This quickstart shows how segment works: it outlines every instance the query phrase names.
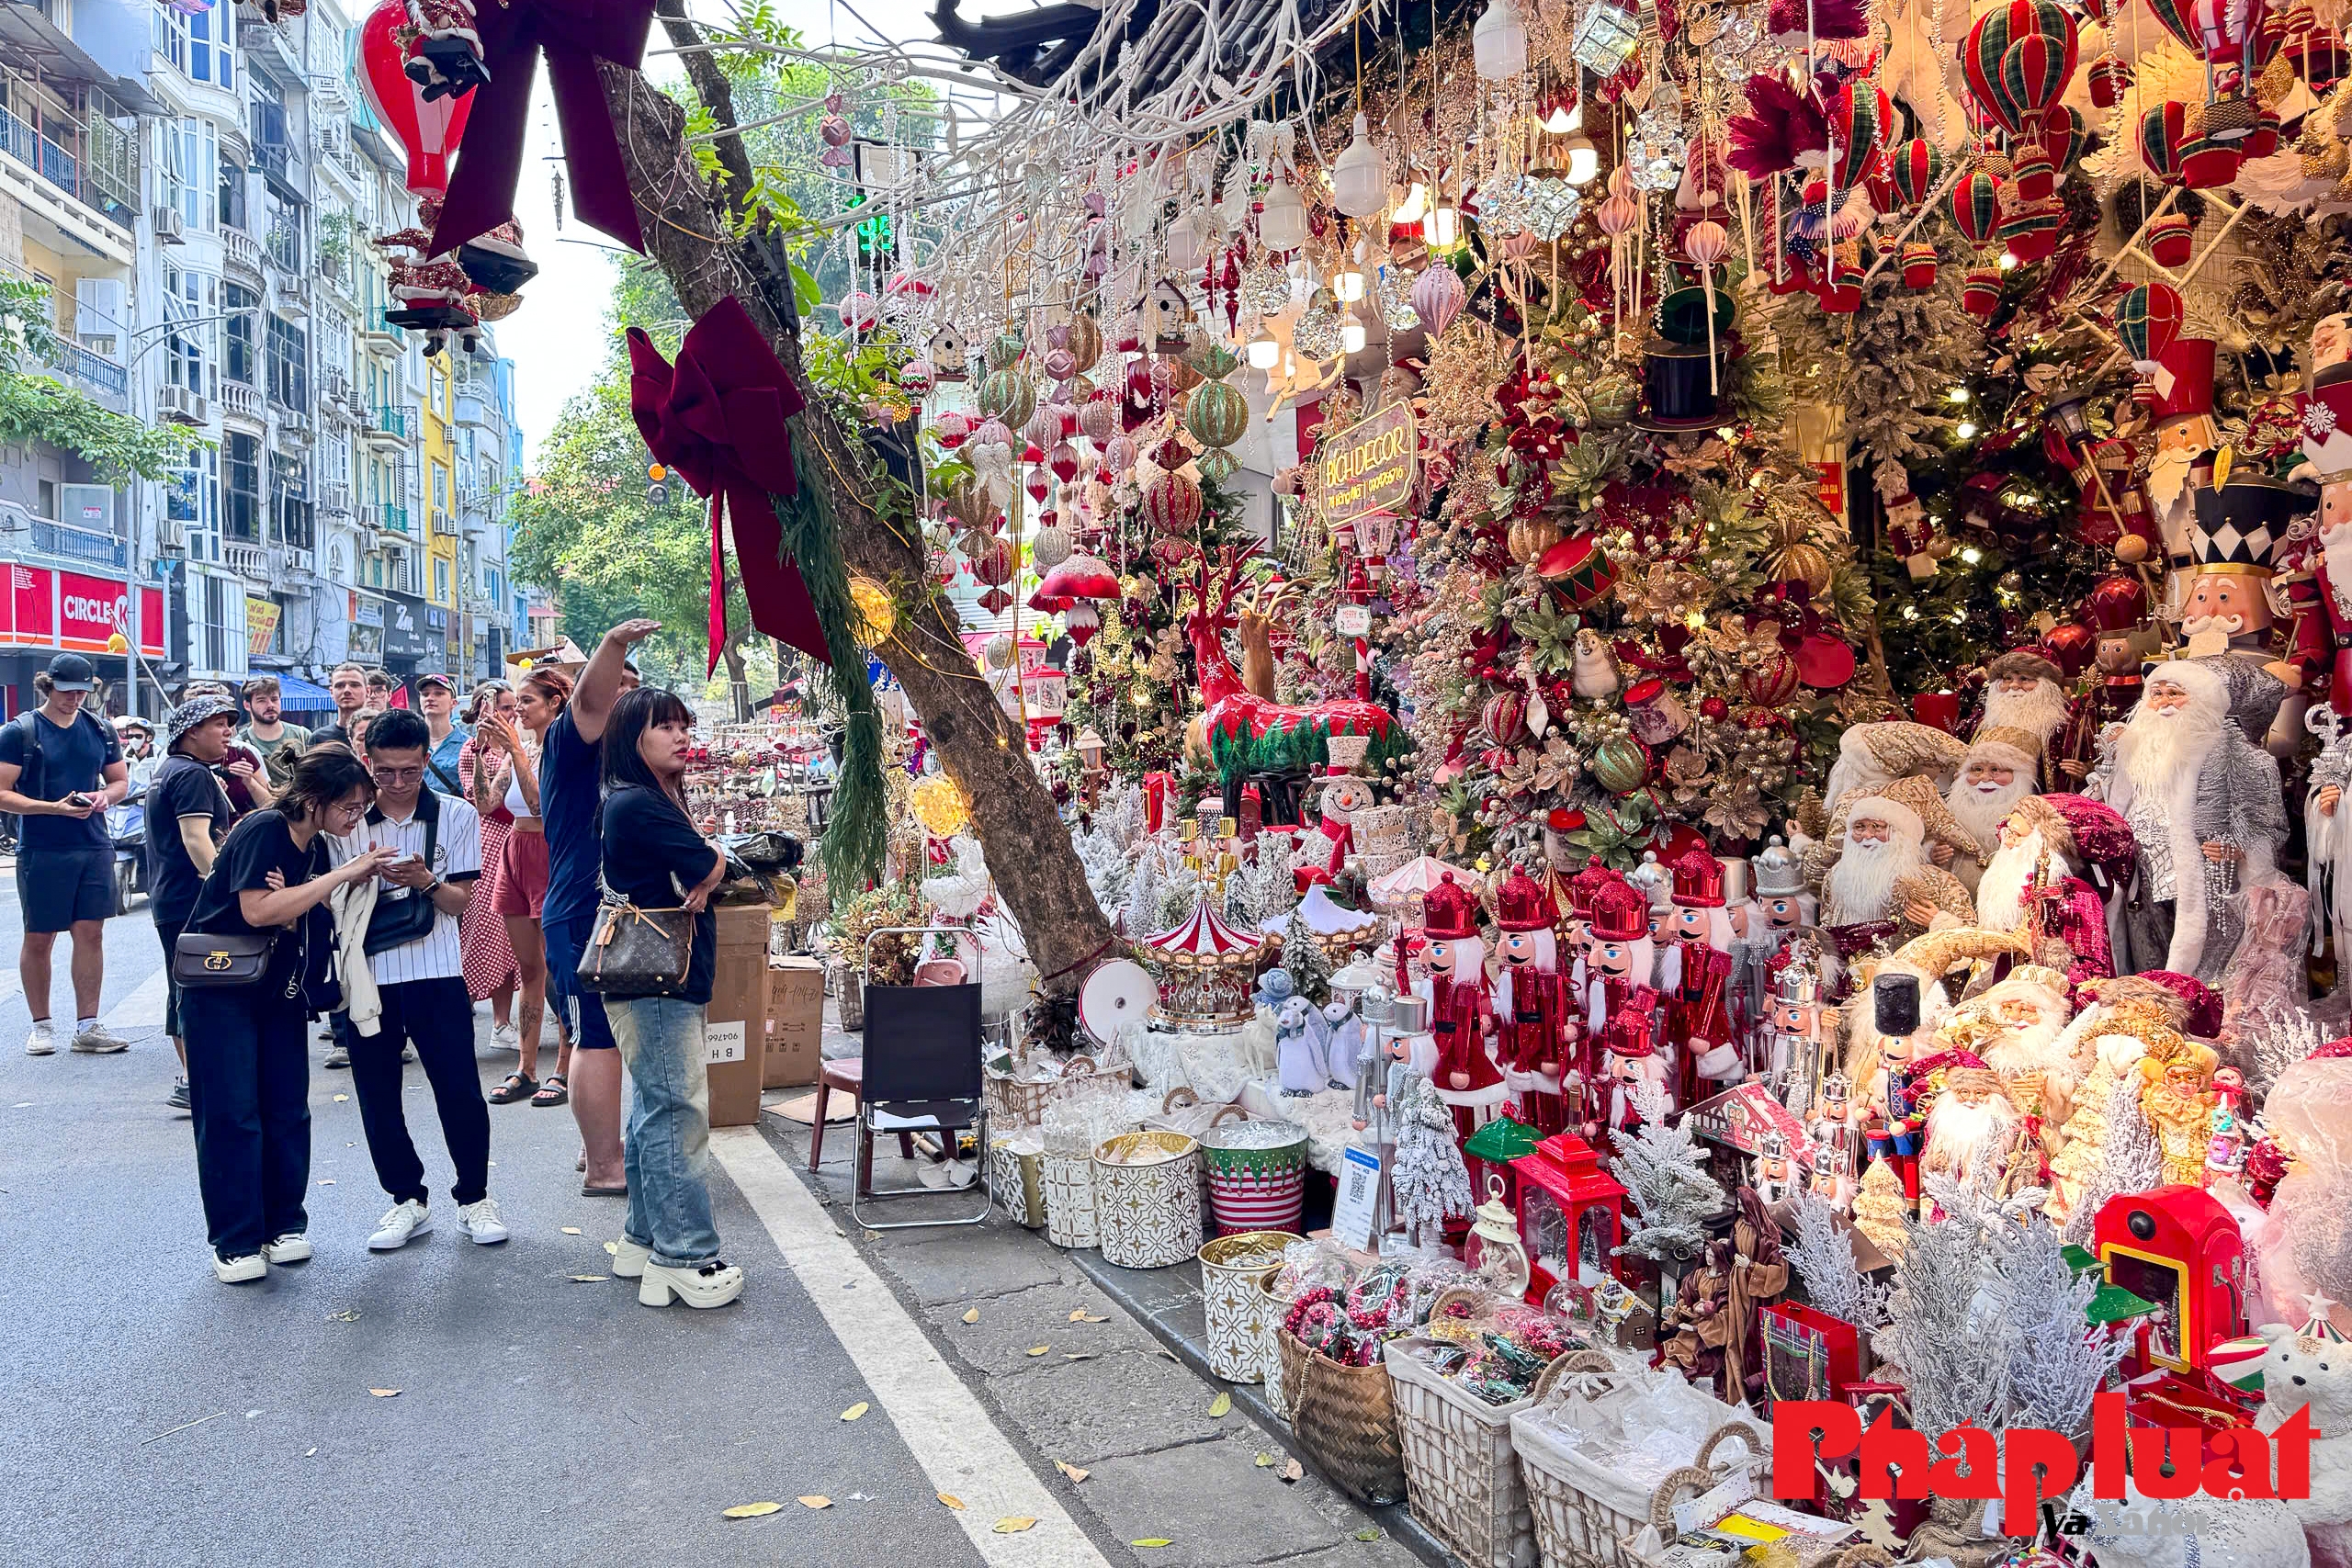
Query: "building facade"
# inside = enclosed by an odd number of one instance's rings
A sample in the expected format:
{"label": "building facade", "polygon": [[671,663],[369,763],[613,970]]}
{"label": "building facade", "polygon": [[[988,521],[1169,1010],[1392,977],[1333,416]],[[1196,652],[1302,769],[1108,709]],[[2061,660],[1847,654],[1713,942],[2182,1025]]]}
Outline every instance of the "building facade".
{"label": "building facade", "polygon": [[417,335],[388,323],[387,268],[369,239],[414,223],[405,152],[370,112],[356,85],[356,14],[329,0],[277,24],[230,0],[0,0],[0,275],[47,285],[67,350],[48,372],[119,412],[186,428],[204,439],[168,480],[107,482],[71,452],[0,448],[0,559],[12,572],[0,657],[9,712],[26,697],[29,673],[61,645],[104,655],[117,632],[145,656],[100,658],[109,679],[137,669],[143,712],[187,677],[237,679],[264,669],[315,683],[347,658],[408,676],[441,671],[478,677],[492,669],[527,622],[506,576],[506,502],[520,469],[511,366],[485,330],[479,353],[425,361]]}

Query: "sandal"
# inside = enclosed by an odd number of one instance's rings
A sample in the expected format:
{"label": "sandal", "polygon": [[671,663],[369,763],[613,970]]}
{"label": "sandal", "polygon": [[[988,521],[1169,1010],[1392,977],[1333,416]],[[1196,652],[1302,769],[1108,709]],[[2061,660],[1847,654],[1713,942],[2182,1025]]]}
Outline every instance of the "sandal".
{"label": "sandal", "polygon": [[568,1103],[568,1091],[561,1075],[551,1074],[543,1080],[537,1093],[532,1096],[530,1102],[534,1107],[544,1108],[563,1106]]}
{"label": "sandal", "polygon": [[510,1074],[501,1084],[489,1092],[487,1099],[491,1103],[503,1105],[530,1098],[538,1088],[537,1081],[518,1070]]}
{"label": "sandal", "polygon": [[583,1183],[581,1191],[582,1196],[627,1198],[629,1190],[625,1183],[617,1186],[604,1186]]}

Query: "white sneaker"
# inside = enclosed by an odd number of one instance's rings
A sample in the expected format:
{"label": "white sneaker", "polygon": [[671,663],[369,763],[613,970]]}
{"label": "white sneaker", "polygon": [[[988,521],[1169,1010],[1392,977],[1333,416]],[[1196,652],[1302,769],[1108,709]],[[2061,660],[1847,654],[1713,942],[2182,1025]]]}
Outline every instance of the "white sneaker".
{"label": "white sneaker", "polygon": [[644,1275],[650,1258],[650,1249],[633,1243],[624,1235],[616,1241],[612,1257],[611,1272],[616,1279],[639,1279]]}
{"label": "white sneaker", "polygon": [[264,1257],[258,1254],[249,1254],[225,1258],[215,1253],[213,1262],[217,1278],[223,1283],[248,1282],[261,1279],[266,1275],[267,1266]]}
{"label": "white sneaker", "polygon": [[334,1045],[329,1050],[322,1064],[325,1068],[349,1068],[350,1061],[347,1048],[340,1045]]}
{"label": "white sneaker", "polygon": [[40,1020],[33,1022],[25,1045],[26,1055],[38,1056],[54,1055],[56,1047],[52,1025],[49,1020]]}
{"label": "white sneaker", "polygon": [[268,1263],[280,1265],[309,1261],[313,1256],[313,1249],[306,1236],[299,1233],[288,1233],[262,1245],[261,1257]]}
{"label": "white sneaker", "polygon": [[506,1050],[519,1050],[519,1029],[511,1023],[494,1025],[492,1037],[494,1047]]}
{"label": "white sneaker", "polygon": [[432,1229],[432,1218],[426,1204],[414,1200],[403,1200],[388,1211],[379,1223],[379,1228],[368,1237],[368,1247],[374,1250],[390,1250],[400,1248],[414,1236]]}
{"label": "white sneaker", "polygon": [[116,1054],[128,1050],[129,1041],[114,1034],[101,1023],[93,1023],[89,1029],[79,1031],[74,1037],[71,1048],[74,1052],[85,1054]]}
{"label": "white sneaker", "polygon": [[460,1205],[458,1211],[462,1228],[472,1241],[480,1245],[497,1244],[508,1239],[509,1233],[501,1217],[495,1200],[486,1195],[474,1203]]}
{"label": "white sneaker", "polygon": [[741,1295],[745,1280],[742,1269],[716,1260],[699,1267],[673,1268],[648,1260],[643,1269],[639,1293],[639,1303],[658,1307],[668,1306],[673,1299],[683,1299],[688,1306],[699,1309],[716,1308],[735,1301]]}

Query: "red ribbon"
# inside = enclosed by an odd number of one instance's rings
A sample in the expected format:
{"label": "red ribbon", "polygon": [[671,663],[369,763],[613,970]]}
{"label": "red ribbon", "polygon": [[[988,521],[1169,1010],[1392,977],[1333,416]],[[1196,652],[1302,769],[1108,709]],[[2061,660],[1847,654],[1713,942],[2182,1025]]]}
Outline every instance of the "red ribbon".
{"label": "red ribbon", "polygon": [[539,54],[545,51],[571,180],[575,217],[641,253],[643,238],[597,66],[599,60],[639,70],[655,6],[650,0],[482,0],[476,19],[487,83],[477,88],[444,206],[430,243],[430,254],[444,254],[512,220],[525,148],[532,85]]}
{"label": "red ribbon", "polygon": [[785,547],[772,497],[794,495],[797,489],[786,418],[804,408],[804,399],[741,303],[730,295],[704,314],[687,333],[673,367],[637,327],[627,333],[631,363],[630,400],[633,417],[655,460],[673,468],[695,491],[710,496],[712,580],[709,607],[709,668],[714,671],[726,638],[722,513],[732,516],[738,564],[755,628],[830,664],[830,650],[807,585]]}

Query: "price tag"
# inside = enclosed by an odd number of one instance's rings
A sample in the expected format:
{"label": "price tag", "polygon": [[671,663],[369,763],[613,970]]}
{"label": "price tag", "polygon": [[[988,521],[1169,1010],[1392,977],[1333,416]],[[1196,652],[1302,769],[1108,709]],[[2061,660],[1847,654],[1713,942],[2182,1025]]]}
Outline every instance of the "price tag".
{"label": "price tag", "polygon": [[1711,1525],[1755,1496],[1754,1485],[1745,1467],[1702,1496],[1675,1503],[1672,1511],[1677,1533],[1692,1530]]}
{"label": "price tag", "polygon": [[1380,1156],[1374,1151],[1351,1145],[1343,1150],[1332,1219],[1332,1235],[1343,1246],[1367,1251],[1373,1243],[1372,1231],[1382,1168]]}
{"label": "price tag", "polygon": [[1372,613],[1369,606],[1351,604],[1338,606],[1334,615],[1335,630],[1339,636],[1353,638],[1369,636],[1372,624]]}
{"label": "price tag", "polygon": [[704,1030],[707,1064],[713,1065],[742,1062],[746,1058],[747,1029],[745,1022],[739,1021],[730,1022],[707,1023]]}

